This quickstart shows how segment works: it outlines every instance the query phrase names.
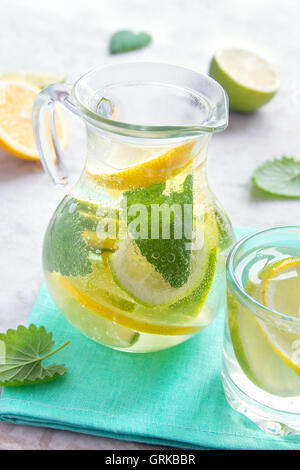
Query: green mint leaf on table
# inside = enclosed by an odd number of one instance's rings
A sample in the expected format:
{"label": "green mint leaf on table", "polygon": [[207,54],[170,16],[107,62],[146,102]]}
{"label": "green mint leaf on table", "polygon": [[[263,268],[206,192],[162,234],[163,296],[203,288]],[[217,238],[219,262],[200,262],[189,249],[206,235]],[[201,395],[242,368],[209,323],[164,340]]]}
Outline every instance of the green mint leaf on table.
{"label": "green mint leaf on table", "polygon": [[296,161],[295,159],[284,156],[280,159],[275,159],[271,161],[268,161],[259,166],[255,171],[252,178],[254,185],[263,191],[272,195],[290,198],[300,198],[300,161]]}
{"label": "green mint leaf on table", "polygon": [[[178,239],[174,238],[175,230],[175,219],[174,212],[170,210],[170,221],[169,226],[163,228],[170,228],[170,238],[163,238],[162,233],[163,224],[167,223],[161,212],[159,215],[159,239],[151,238],[151,220],[152,216],[151,205],[153,204],[160,205],[165,204],[169,209],[174,204],[180,205],[183,217],[184,215],[184,205],[187,204],[192,208],[193,200],[193,178],[189,174],[184,181],[182,190],[177,192],[172,190],[170,193],[164,193],[166,186],[165,182],[132,191],[128,191],[124,194],[127,204],[127,212],[133,204],[141,204],[147,208],[148,238],[136,238],[135,242],[139,248],[142,254],[155,268],[172,287],[179,288],[187,282],[190,274],[190,267],[191,251],[186,248],[186,243],[190,243],[192,240],[182,236]],[[127,214],[127,220],[128,226],[137,216],[131,216]],[[181,227],[184,227],[184,219]],[[170,255],[173,259],[170,263]]]}
{"label": "green mint leaf on table", "polygon": [[[92,267],[88,255],[87,245],[81,234],[88,228],[91,228],[86,226],[85,218],[82,212],[84,208],[83,203],[71,197],[67,202],[64,199],[56,212],[54,221],[50,222],[50,227],[47,232],[44,244],[44,258],[45,268],[51,272],[58,272],[65,276],[84,276],[92,272]],[[92,227],[95,229],[96,221]],[[88,205],[85,210],[89,211]]]}
{"label": "green mint leaf on table", "polygon": [[66,342],[52,351],[50,351],[54,343],[52,337],[52,333],[47,333],[43,326],[39,327],[32,324],[27,327],[21,325],[15,330],[11,329],[7,330],[6,334],[0,334],[0,386],[15,386],[28,385],[46,382],[53,380],[65,374],[67,370],[63,365],[52,364],[43,368],[42,361],[51,356],[66,346],[71,341]]}
{"label": "green mint leaf on table", "polygon": [[113,34],[110,41],[110,50],[111,54],[115,54],[122,53],[143,48],[148,45],[151,41],[151,35],[145,32],[135,33],[130,30],[122,30]]}

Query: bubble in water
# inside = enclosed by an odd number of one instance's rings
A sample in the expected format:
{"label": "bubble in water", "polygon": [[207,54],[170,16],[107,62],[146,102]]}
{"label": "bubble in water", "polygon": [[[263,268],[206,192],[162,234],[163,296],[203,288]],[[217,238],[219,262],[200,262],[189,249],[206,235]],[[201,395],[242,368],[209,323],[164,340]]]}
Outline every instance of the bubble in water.
{"label": "bubble in water", "polygon": [[77,204],[75,203],[71,203],[69,207],[69,213],[71,214],[76,211],[77,207]]}

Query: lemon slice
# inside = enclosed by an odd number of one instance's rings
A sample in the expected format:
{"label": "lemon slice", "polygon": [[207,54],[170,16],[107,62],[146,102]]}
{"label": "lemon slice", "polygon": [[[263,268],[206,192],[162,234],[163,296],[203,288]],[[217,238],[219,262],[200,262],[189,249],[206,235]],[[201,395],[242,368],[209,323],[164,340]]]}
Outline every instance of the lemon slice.
{"label": "lemon slice", "polygon": [[266,330],[257,322],[255,318],[246,308],[239,304],[232,294],[228,294],[229,327],[233,347],[236,358],[241,368],[247,377],[256,385],[265,391],[278,396],[286,397],[299,395],[300,391],[300,378],[294,370],[288,366],[286,362],[274,347],[274,343],[266,336]]}
{"label": "lemon slice", "polygon": [[[269,392],[281,396],[297,396],[300,392],[300,334],[289,330],[284,322],[277,322],[272,318],[263,320],[253,315],[244,307],[235,300],[230,294],[228,298],[229,308],[229,323],[232,341],[237,360],[247,376],[257,385]],[[245,285],[247,293],[266,306],[279,312],[291,315],[299,318],[300,296],[300,259],[290,258],[275,263],[263,273],[263,279],[261,285],[257,286],[250,281]]]}
{"label": "lemon slice", "polygon": [[[9,153],[21,159],[34,160],[39,160],[38,152],[35,143],[32,126],[32,108],[33,102],[40,89],[31,83],[16,79],[8,80],[0,80],[0,146]],[[63,149],[65,147],[68,139],[68,131],[62,111],[58,107],[55,113],[58,138]],[[45,121],[47,133],[50,136],[49,122]]]}
{"label": "lemon slice", "polygon": [[[169,309],[149,308],[142,307],[137,304],[121,289],[115,283],[109,267],[108,260],[112,254],[105,253],[93,262],[93,271],[89,277],[68,277],[56,272],[48,273],[50,287],[55,293],[60,292],[61,301],[58,305],[64,305],[66,294],[75,302],[72,308],[73,312],[76,305],[88,312],[87,323],[89,323],[90,314],[95,314],[104,320],[136,332],[160,335],[191,335],[200,330],[206,325],[205,321],[210,316],[208,311],[204,308],[203,304],[211,284],[211,277],[204,279],[204,284],[199,287],[199,291],[191,293],[193,304],[193,315],[189,314],[188,307],[184,304],[172,304]],[[193,317],[198,315],[201,311],[202,322],[195,324]],[[211,265],[212,275],[216,264]],[[74,314],[65,308],[69,316]],[[83,312],[81,312],[82,321],[84,324]],[[204,300],[200,302],[199,296]]]}
{"label": "lemon slice", "polygon": [[175,176],[180,173],[191,164],[205,146],[207,142],[192,141],[173,148],[164,154],[150,160],[128,169],[111,174],[99,174],[87,173],[88,177],[98,184],[107,188],[117,190],[127,190],[143,188],[157,184]]}
{"label": "lemon slice", "polygon": [[[266,273],[261,287],[261,298],[264,305],[278,312],[299,318],[300,314],[300,259],[294,258],[289,258],[275,263]],[[300,376],[300,335],[293,334],[275,326],[271,322],[266,323],[258,319],[258,322],[262,330],[272,345],[274,350],[286,363],[291,368]]]}
{"label": "lemon slice", "polygon": [[236,48],[227,48],[217,51],[212,60],[210,65],[209,74],[223,86],[228,95],[230,108],[237,111],[246,112],[254,111],[271,100],[277,92],[279,88],[279,79],[277,74],[273,67],[265,60],[250,51]]}
{"label": "lemon slice", "polygon": [[72,299],[90,312],[99,316],[104,319],[116,324],[138,332],[148,333],[162,335],[186,335],[194,333],[202,328],[202,324],[197,325],[191,324],[191,317],[183,313],[181,309],[179,313],[170,311],[166,312],[143,308],[142,309],[122,290],[116,285],[110,271],[108,260],[111,255],[107,253],[101,255],[101,259],[93,264],[93,270],[89,277],[71,277],[64,276],[58,273],[49,273],[50,286],[55,284],[54,292],[59,291],[67,292]]}
{"label": "lemon slice", "polygon": [[[62,276],[55,273],[47,274],[49,283],[49,287],[55,292],[55,298],[59,306],[64,312],[69,321],[82,331],[84,334],[98,342],[117,348],[126,348],[130,347],[138,341],[140,335],[136,332],[107,319],[99,315],[95,315],[93,311],[88,311],[78,300],[76,296],[66,295],[66,290],[61,281]],[[122,308],[132,309],[122,300],[99,288],[98,296],[101,291],[101,297],[110,296],[110,301],[115,301],[117,306],[122,304]]]}
{"label": "lemon slice", "polygon": [[131,297],[140,304],[150,307],[162,305],[169,305],[174,303],[183,297],[187,296],[192,292],[205,276],[208,270],[212,267],[212,277],[213,277],[216,265],[210,266],[209,259],[210,252],[205,243],[202,249],[193,251],[191,255],[191,273],[187,282],[181,288],[174,288],[170,286],[152,264],[147,261],[141,254],[137,246],[133,240],[125,240],[116,252],[110,256],[108,262],[111,269],[114,280],[118,286],[126,292]]}
{"label": "lemon slice", "polygon": [[54,83],[63,82],[66,80],[66,76],[62,75],[57,75],[47,74],[36,72],[24,71],[12,71],[0,72],[0,79],[19,79],[30,83],[40,88],[41,89],[49,85]]}

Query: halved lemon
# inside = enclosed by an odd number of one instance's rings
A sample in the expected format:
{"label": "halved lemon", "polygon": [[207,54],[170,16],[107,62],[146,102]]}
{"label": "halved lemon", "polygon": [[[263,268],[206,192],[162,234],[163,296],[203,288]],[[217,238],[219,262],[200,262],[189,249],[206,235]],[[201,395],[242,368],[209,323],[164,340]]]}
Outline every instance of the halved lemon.
{"label": "halved lemon", "polygon": [[192,163],[206,145],[206,142],[196,140],[178,146],[171,149],[169,151],[150,160],[128,169],[110,174],[101,174],[87,173],[88,177],[98,184],[107,188],[117,190],[129,190],[143,188],[157,184],[175,176],[180,173]]}
{"label": "halved lemon", "polygon": [[[28,82],[16,79],[4,79],[0,81],[0,146],[9,153],[21,159],[34,160],[39,160],[38,152],[35,143],[32,126],[32,107],[34,99],[40,91],[40,88]],[[65,148],[68,138],[68,132],[65,120],[62,111],[57,107],[55,112],[57,132],[61,147]],[[47,135],[50,135],[49,120],[45,121]]]}
{"label": "halved lemon", "polygon": [[[229,324],[234,351],[240,365],[249,379],[269,393],[281,396],[297,396],[300,392],[300,336],[299,327],[289,328],[286,322],[280,320],[276,321],[272,316],[263,320],[259,317],[252,314],[229,293]],[[299,318],[300,296],[300,259],[294,258],[289,258],[276,262],[263,272],[263,277],[261,285],[254,285],[250,280],[246,285],[246,292],[267,307],[282,313]]]}

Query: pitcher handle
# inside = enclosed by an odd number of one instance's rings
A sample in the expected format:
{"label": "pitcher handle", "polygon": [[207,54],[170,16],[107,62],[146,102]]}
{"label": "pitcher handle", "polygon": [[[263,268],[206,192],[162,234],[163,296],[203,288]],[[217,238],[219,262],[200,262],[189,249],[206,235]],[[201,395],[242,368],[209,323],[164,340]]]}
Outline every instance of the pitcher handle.
{"label": "pitcher handle", "polygon": [[[55,119],[55,103],[58,102],[77,115],[80,115],[77,109],[70,99],[71,85],[63,83],[56,83],[48,86],[41,91],[37,96],[33,104],[32,114],[33,130],[36,144],[43,168],[48,173],[55,184],[60,185],[65,185],[68,181],[68,173],[63,161],[62,153],[57,135]],[[49,114],[51,137],[56,158],[54,159],[48,146],[45,128],[45,117],[47,112]]]}

